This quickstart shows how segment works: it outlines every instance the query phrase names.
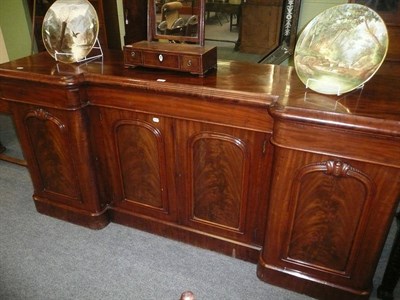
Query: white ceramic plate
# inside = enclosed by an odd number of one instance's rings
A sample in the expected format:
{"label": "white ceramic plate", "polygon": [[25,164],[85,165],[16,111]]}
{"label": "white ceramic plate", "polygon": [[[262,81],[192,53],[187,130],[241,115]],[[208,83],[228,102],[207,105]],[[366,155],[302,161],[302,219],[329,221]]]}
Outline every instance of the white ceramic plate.
{"label": "white ceramic plate", "polygon": [[328,9],[317,16],[309,23],[301,34],[297,42],[294,55],[294,60],[296,71],[301,81],[309,88],[317,92],[325,94],[335,94],[339,95],[353,90],[361,86],[375,74],[385,59],[389,43],[387,29],[381,17],[374,11],[366,6],[357,4],[343,4]]}
{"label": "white ceramic plate", "polygon": [[97,39],[99,27],[98,17],[95,8],[86,0],[57,0],[49,9],[45,15],[42,27],[42,38],[47,51],[53,57],[58,61],[69,63],[77,62],[85,58],[91,51]]}

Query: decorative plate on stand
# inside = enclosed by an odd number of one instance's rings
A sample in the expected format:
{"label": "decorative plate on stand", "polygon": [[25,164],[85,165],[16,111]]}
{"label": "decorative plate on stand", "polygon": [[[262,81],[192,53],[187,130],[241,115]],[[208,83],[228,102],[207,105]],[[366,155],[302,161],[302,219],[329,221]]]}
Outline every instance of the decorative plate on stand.
{"label": "decorative plate on stand", "polygon": [[309,23],[301,34],[295,47],[294,60],[296,71],[301,81],[310,89],[323,94],[335,94],[339,95],[353,90],[361,86],[373,76],[384,61],[387,52],[389,40],[386,27],[380,16],[374,11],[366,6],[357,4],[343,4],[328,9],[317,16]]}
{"label": "decorative plate on stand", "polygon": [[42,29],[42,36],[45,47],[49,54],[58,61],[66,63],[70,63],[77,62],[85,58],[91,51],[97,40],[99,28],[99,23],[96,11],[92,5],[86,0],[57,0],[48,10],[44,18]]}

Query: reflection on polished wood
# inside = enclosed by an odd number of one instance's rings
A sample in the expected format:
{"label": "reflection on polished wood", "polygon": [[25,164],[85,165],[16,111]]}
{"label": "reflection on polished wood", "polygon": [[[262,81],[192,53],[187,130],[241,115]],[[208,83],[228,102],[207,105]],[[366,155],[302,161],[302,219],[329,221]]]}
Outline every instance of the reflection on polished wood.
{"label": "reflection on polished wood", "polygon": [[398,101],[400,73],[398,64],[385,64],[363,88],[340,96],[319,95],[306,89],[291,67],[233,62],[220,62],[217,69],[204,77],[193,77],[181,72],[146,69],[125,69],[121,52],[105,52],[103,62],[95,61],[79,66],[60,66],[46,52],[0,65],[0,110],[12,115],[28,165],[34,188],[33,200],[40,213],[99,230],[110,222],[127,225],[256,263],[260,280],[318,298],[329,299],[367,299],[372,289],[372,280],[386,237],[397,207],[400,190],[400,108]]}

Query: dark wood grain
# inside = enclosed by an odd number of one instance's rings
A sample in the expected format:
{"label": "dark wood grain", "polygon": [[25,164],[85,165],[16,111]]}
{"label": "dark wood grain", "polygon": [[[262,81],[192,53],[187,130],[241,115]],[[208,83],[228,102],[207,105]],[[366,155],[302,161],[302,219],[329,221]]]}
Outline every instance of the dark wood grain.
{"label": "dark wood grain", "polygon": [[228,137],[205,133],[200,136],[195,137],[190,148],[192,149],[193,197],[193,208],[192,217],[203,222],[210,222],[235,229],[239,228],[241,213],[241,209],[243,190],[243,185],[237,185],[238,179],[242,178],[246,171],[245,158],[245,152],[240,142]]}
{"label": "dark wood grain", "polygon": [[350,254],[357,231],[363,229],[359,223],[360,217],[365,208],[366,203],[372,191],[366,192],[372,188],[366,184],[372,185],[368,180],[363,180],[351,174],[351,166],[345,165],[349,173],[339,174],[328,173],[328,164],[344,165],[338,161],[329,161],[322,164],[308,165],[301,169],[294,182],[292,198],[290,204],[293,216],[291,234],[287,242],[287,259],[303,264],[308,264],[343,274],[347,273]]}
{"label": "dark wood grain", "polygon": [[116,133],[116,141],[124,190],[124,198],[129,201],[133,201],[158,208],[162,208],[162,198],[161,193],[164,188],[161,184],[160,163],[165,161],[164,156],[159,156],[158,140],[159,136],[157,129],[148,124],[137,121],[132,122],[122,122],[117,125],[115,129]]}
{"label": "dark wood grain", "polygon": [[77,189],[77,183],[75,175],[76,171],[74,168],[73,159],[70,152],[64,150],[69,148],[66,124],[55,116],[44,110],[39,109],[28,112],[25,118],[25,126],[30,138],[29,141],[34,154],[39,171],[41,180],[43,185],[41,189],[43,191],[63,195],[71,199],[71,201],[79,201],[79,193]]}
{"label": "dark wood grain", "polygon": [[[272,189],[274,197],[270,199],[264,248],[259,263],[258,276],[265,281],[293,289],[317,298],[334,299],[339,296],[346,299],[366,298],[371,289],[370,281],[374,273],[385,240],[382,239],[390,225],[398,203],[396,199],[400,185],[400,175],[397,167],[380,165],[379,171],[373,163],[347,159],[336,156],[324,155],[324,149],[310,153],[295,147],[300,136],[294,137],[290,141],[276,147],[274,160]],[[351,294],[346,296],[339,293],[328,292],[330,288],[322,290],[317,286],[323,281],[333,289],[351,290]],[[339,171],[329,171],[329,164],[337,164]],[[366,135],[364,145],[371,146]],[[278,135],[287,133],[279,130]],[[306,129],[301,135],[308,134]],[[298,124],[293,124],[292,129]]]}

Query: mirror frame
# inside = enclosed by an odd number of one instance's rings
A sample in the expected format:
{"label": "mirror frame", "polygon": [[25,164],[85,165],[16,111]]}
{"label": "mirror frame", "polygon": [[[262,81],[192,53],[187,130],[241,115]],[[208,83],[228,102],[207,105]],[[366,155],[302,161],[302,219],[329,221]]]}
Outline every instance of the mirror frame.
{"label": "mirror frame", "polygon": [[156,13],[155,4],[155,0],[148,0],[148,26],[147,30],[148,30],[147,34],[149,42],[156,40],[171,40],[181,42],[188,42],[198,44],[201,46],[204,46],[205,36],[205,30],[204,26],[205,22],[205,0],[193,0],[193,2],[197,3],[197,7],[191,9],[198,9],[198,32],[197,37],[180,36],[170,35],[163,35],[157,34]]}
{"label": "mirror frame", "polygon": [[301,0],[285,0],[282,15],[282,19],[281,23],[279,43],[277,47],[272,52],[268,53],[258,61],[258,63],[273,64],[279,64],[281,63],[291,56],[294,52],[296,41],[298,24],[301,4]]}

